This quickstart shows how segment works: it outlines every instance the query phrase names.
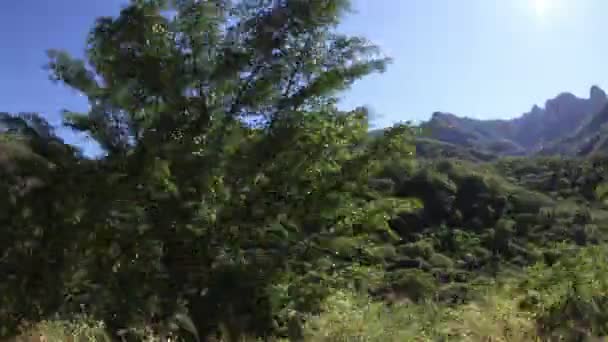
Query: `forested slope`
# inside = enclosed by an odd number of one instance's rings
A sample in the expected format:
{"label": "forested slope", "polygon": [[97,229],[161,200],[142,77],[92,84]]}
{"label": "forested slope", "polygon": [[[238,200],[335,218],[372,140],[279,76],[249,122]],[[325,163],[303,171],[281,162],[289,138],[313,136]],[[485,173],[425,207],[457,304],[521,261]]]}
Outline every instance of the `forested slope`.
{"label": "forested slope", "polygon": [[500,158],[476,149],[418,139],[411,126],[398,125],[370,136],[367,109],[338,110],[336,94],[367,74],[383,71],[389,61],[366,39],[340,35],[333,29],[349,4],[345,1],[284,1],[248,6],[220,1],[180,1],[171,8],[178,14],[170,19],[161,14],[168,8],[158,1],[137,1],[124,8],[117,18],[100,18],[90,33],[84,61],[60,51],[49,51],[51,77],[88,97],[90,113],[66,112],[66,124],[95,138],[107,156],[91,161],[56,137],[40,117],[2,115],[6,128],[0,135],[0,187],[3,191],[0,221],[0,333],[4,339],[31,332],[94,338],[143,340],[146,335],[174,335],[185,341],[241,341],[245,339],[307,341],[412,341],[416,340],[511,341],[548,340],[559,337],[572,341],[608,335],[606,312],[608,209],[604,203],[606,158]]}

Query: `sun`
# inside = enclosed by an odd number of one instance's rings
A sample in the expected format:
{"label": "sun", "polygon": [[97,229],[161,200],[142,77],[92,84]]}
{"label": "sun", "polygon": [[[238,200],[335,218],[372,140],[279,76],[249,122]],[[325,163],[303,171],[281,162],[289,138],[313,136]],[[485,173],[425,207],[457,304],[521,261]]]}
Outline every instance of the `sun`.
{"label": "sun", "polygon": [[541,17],[546,15],[549,10],[551,9],[552,1],[553,0],[532,0],[536,14]]}

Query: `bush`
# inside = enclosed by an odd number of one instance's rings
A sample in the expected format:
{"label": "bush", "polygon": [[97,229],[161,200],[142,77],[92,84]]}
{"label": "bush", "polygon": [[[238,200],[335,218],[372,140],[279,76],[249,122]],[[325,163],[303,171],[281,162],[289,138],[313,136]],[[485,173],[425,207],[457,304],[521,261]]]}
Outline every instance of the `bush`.
{"label": "bush", "polygon": [[465,341],[508,341],[515,342],[532,341],[536,340],[534,323],[531,319],[531,315],[518,309],[515,302],[509,297],[504,295],[490,294],[482,301],[469,304],[452,312],[453,320],[447,324],[449,328],[450,335],[460,337]]}
{"label": "bush", "polygon": [[23,324],[21,335],[15,338],[14,342],[27,342],[37,340],[39,335],[42,342],[42,336],[46,342],[63,342],[67,341],[82,342],[108,342],[112,341],[110,337],[105,330],[104,323],[91,320],[85,317],[79,317],[73,320],[57,320],[45,321],[35,324]]}
{"label": "bush", "polygon": [[480,261],[489,259],[492,255],[492,254],[489,250],[485,248],[480,246],[477,246],[473,248],[472,247],[471,251],[474,256]]}
{"label": "bush", "polygon": [[378,258],[382,261],[387,261],[396,259],[398,255],[395,247],[391,245],[383,245],[377,247],[371,248],[370,252],[374,258]]}
{"label": "bush", "polygon": [[518,190],[511,195],[511,199],[514,206],[514,211],[522,213],[537,213],[542,207],[546,207],[552,205],[551,199],[544,195],[537,192],[525,190]]}
{"label": "bush", "polygon": [[526,289],[534,288],[537,292],[530,292],[522,301],[522,306],[530,308],[536,312],[537,322],[542,334],[548,337],[555,337],[559,335],[567,340],[579,340],[584,337],[598,337],[608,335],[608,267],[606,261],[608,257],[608,252],[605,247],[594,246],[582,249],[574,254],[572,250],[557,247],[553,252],[553,261],[550,266],[538,264],[530,268],[527,273],[528,277],[520,286]]}
{"label": "bush", "polygon": [[[534,323],[530,314],[518,309],[515,301],[510,297],[503,294],[490,293],[485,300],[447,309],[431,303],[386,306],[363,297],[358,297],[346,292],[338,292],[325,302],[323,314],[308,317],[305,327],[305,341],[339,342],[346,341],[396,342],[407,341],[499,341],[520,342],[536,340]],[[450,290],[457,291],[464,289],[453,286]]]}
{"label": "bush", "polygon": [[426,299],[431,299],[437,289],[437,280],[430,274],[418,269],[409,269],[407,270],[401,270],[393,272],[388,275],[388,279],[391,288],[395,294],[405,296],[416,302],[420,302]]}
{"label": "bush", "polygon": [[322,314],[309,317],[305,326],[305,337],[307,341],[331,342],[346,341],[394,342],[403,341],[412,341],[423,338],[430,338],[432,333],[425,331],[426,321],[431,321],[433,316],[440,315],[434,308],[419,306],[395,306],[390,308],[378,302],[374,302],[365,297],[359,297],[347,292],[338,292],[325,301]]}
{"label": "bush", "polygon": [[429,259],[428,260],[430,264],[434,267],[443,268],[452,268],[454,264],[453,260],[446,256],[440,253],[433,253]]}
{"label": "bush", "polygon": [[443,287],[438,290],[436,298],[439,302],[450,304],[463,304],[473,299],[473,294],[471,290],[467,284],[452,283]]}
{"label": "bush", "polygon": [[404,245],[398,247],[398,252],[399,254],[414,258],[419,257],[426,259],[429,259],[434,253],[434,248],[431,242],[423,240],[412,243],[408,243]]}

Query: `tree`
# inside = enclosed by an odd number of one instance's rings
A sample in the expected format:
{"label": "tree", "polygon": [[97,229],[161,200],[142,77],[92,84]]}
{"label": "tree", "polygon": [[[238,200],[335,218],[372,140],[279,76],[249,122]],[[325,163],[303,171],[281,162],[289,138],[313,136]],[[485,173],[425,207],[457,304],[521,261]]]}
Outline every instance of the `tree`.
{"label": "tree", "polygon": [[0,271],[4,276],[0,283],[0,337],[12,333],[20,319],[38,320],[59,309],[63,300],[64,271],[76,241],[71,238],[70,222],[78,212],[81,202],[76,185],[79,175],[85,174],[83,165],[78,165],[78,152],[61,142],[44,119],[34,114],[12,115],[0,115],[0,120],[6,131],[0,135],[0,188],[1,194],[0,233],[4,237],[0,243]]}
{"label": "tree", "polygon": [[[293,304],[294,298],[273,301],[272,286],[282,282],[310,281],[313,269],[321,276],[335,273],[341,257],[321,243],[338,238],[351,238],[363,247],[374,243],[375,233],[388,230],[387,219],[395,212],[413,207],[413,201],[382,199],[367,187],[369,177],[379,171],[382,160],[413,153],[408,126],[398,125],[379,139],[367,140],[367,110],[340,111],[336,107],[336,93],[369,73],[383,71],[389,60],[363,38],[340,35],[333,30],[349,6],[346,0],[204,1],[139,1],[127,5],[117,18],[99,18],[89,37],[85,62],[58,50],[49,51],[51,77],[87,95],[91,106],[90,113],[66,112],[66,124],[92,135],[108,153],[90,177],[84,190],[91,199],[79,219],[80,256],[74,264],[88,272],[75,286],[79,292],[105,294],[97,300],[89,299],[90,311],[106,319],[113,328],[145,321],[165,321],[181,309],[188,312],[201,338],[221,324],[236,334],[251,333],[263,336],[272,330],[272,316]],[[167,19],[162,10],[172,10],[176,16]]]}

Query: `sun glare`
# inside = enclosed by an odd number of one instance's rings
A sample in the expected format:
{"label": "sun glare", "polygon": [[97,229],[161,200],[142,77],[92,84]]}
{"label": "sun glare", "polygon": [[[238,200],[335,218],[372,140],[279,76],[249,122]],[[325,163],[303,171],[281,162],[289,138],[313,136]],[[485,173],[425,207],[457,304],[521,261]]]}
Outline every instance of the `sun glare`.
{"label": "sun glare", "polygon": [[546,15],[549,10],[551,9],[552,1],[553,0],[532,0],[536,14],[541,17]]}

